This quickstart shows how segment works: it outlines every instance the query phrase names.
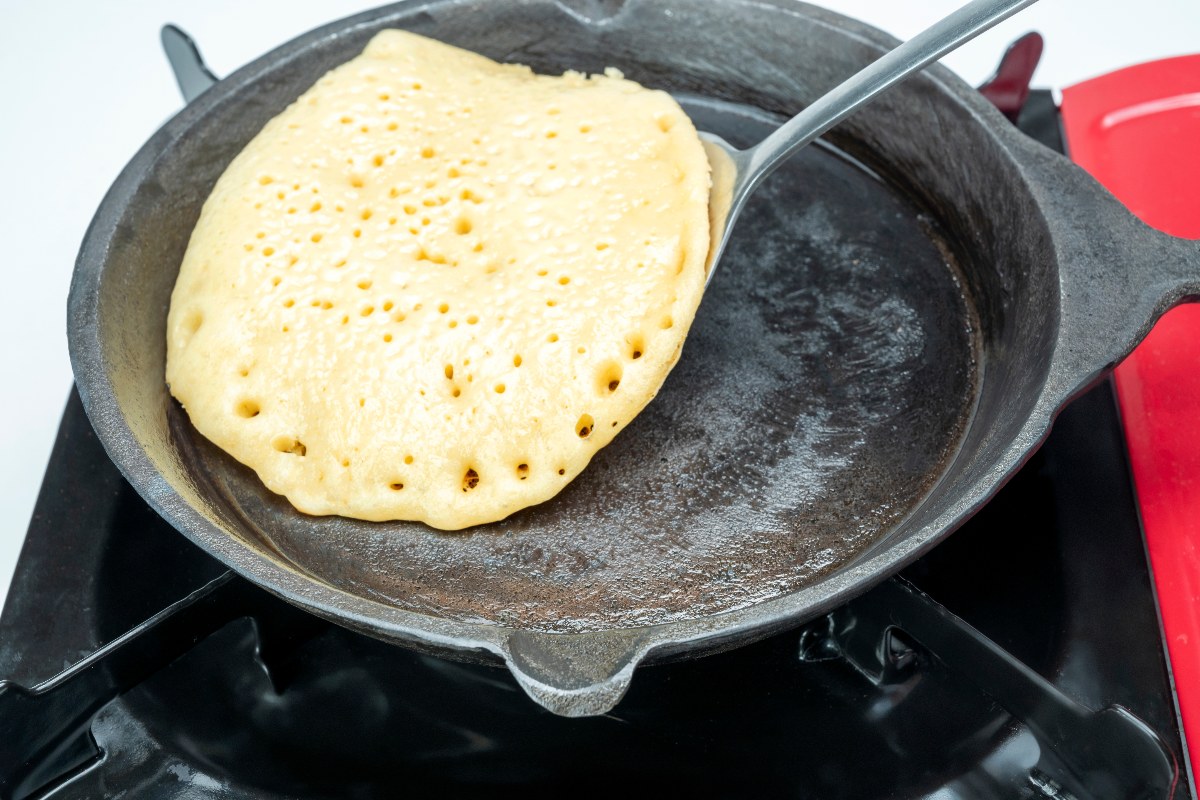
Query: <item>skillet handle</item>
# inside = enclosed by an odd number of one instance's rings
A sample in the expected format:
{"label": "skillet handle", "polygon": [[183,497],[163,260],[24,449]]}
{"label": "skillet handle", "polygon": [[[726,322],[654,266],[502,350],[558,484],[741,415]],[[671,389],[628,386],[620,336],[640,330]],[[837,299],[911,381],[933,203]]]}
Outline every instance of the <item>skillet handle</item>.
{"label": "skillet handle", "polygon": [[218,79],[205,63],[194,40],[182,29],[172,24],[166,24],[160,31],[161,43],[176,79],[185,102],[190,103],[211,86],[216,83]]}
{"label": "skillet handle", "polygon": [[572,634],[559,634],[528,631],[514,631],[504,644],[502,654],[509,669],[521,687],[533,700],[556,715],[570,717],[599,716],[611,711],[625,694],[635,669],[649,650],[649,638],[637,630]]}
{"label": "skillet handle", "polygon": [[1142,222],[1088,174],[1057,155],[1044,150],[1037,168],[1036,190],[1040,193],[1047,222],[1059,244],[1058,255],[1061,296],[1060,319],[1049,389],[1062,400],[1081,392],[1125,358],[1145,337],[1155,322],[1170,309],[1185,302],[1200,301],[1200,240],[1185,240],[1161,233]]}

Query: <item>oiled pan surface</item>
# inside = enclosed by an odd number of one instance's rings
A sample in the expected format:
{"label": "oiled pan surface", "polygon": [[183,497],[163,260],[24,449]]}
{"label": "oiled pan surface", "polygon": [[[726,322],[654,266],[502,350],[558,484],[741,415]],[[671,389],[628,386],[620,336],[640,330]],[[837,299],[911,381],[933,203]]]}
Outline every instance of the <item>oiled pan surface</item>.
{"label": "oiled pan surface", "polygon": [[[263,488],[255,476],[196,435],[177,405],[171,410],[176,438],[255,534],[304,571],[350,593],[445,618],[548,630],[593,630],[672,621],[730,610],[788,593],[845,564],[895,526],[937,479],[958,442],[974,400],[974,337],[970,304],[927,219],[877,178],[827,149],[810,147],[765,184],[750,204],[704,301],[678,364],[655,401],[556,498],[502,522],[460,533],[443,533],[412,523],[378,524],[302,515]],[[687,107],[699,125],[744,145],[759,140],[773,123],[747,109],[696,102]]]}

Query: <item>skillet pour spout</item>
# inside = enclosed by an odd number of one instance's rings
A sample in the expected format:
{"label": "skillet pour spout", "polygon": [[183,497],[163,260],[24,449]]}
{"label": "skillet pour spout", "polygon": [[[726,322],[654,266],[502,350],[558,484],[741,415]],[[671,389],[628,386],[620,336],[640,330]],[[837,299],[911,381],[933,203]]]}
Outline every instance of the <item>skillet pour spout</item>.
{"label": "skillet pour spout", "polygon": [[[1200,243],[1176,240],[1145,227],[1079,168],[1027,139],[961,79],[935,65],[876,100],[787,162],[751,197],[675,369],[655,401],[554,500],[492,525],[449,536],[409,523],[380,524],[301,515],[195,432],[163,386],[166,311],[181,259],[203,202],[225,167],[260,129],[326,71],[356,55],[376,31],[397,26],[546,73],[618,67],[638,82],[674,92],[698,126],[741,148],[756,142],[833,86],[897,45],[892,38],[853,20],[789,0],[617,0],[613,2],[434,0],[401,2],[329,24],[284,45],[214,84],[195,62],[180,83],[192,100],[136,154],[104,199],[83,241],[67,305],[71,358],[81,398],[100,440],[132,486],[182,534],[251,582],[317,615],[389,642],[448,657],[506,665],[531,698],[559,715],[603,714],[618,703],[641,663],[694,656],[750,642],[821,615],[900,570],[941,541],[987,501],[1042,441],[1058,409],[1127,354],[1168,307],[1200,297]],[[195,57],[186,45],[172,59]]]}

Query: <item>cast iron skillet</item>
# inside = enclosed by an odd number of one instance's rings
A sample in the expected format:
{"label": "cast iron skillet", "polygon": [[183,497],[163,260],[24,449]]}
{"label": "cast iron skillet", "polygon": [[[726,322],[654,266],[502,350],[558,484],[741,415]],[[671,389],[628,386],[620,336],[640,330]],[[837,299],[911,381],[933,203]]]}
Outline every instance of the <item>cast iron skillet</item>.
{"label": "cast iron skillet", "polygon": [[845,601],[920,556],[976,510],[1041,442],[1057,409],[1127,354],[1165,309],[1200,295],[1200,245],[1166,237],[1143,226],[1080,169],[1024,138],[974,91],[946,70],[933,68],[840,125],[827,138],[833,147],[809,148],[761,189],[740,224],[673,375],[652,405],[556,499],[497,524],[448,535],[414,524],[376,524],[301,515],[195,433],[164,387],[164,332],[169,293],[200,206],[227,163],[261,127],[326,70],[352,57],[381,28],[400,26],[540,71],[622,69],[633,79],[677,93],[699,125],[741,145],[758,140],[774,125],[896,43],[873,28],[813,7],[786,2],[654,0],[436,0],[400,3],[337,22],[292,41],[217,83],[155,134],[124,170],[99,208],[79,255],[69,301],[70,352],[83,403],[107,451],[142,497],[195,543],[259,585],[321,616],[389,641],[455,657],[502,659],[533,699],[560,715],[602,714],[620,699],[637,664],[734,646],[798,623]]}

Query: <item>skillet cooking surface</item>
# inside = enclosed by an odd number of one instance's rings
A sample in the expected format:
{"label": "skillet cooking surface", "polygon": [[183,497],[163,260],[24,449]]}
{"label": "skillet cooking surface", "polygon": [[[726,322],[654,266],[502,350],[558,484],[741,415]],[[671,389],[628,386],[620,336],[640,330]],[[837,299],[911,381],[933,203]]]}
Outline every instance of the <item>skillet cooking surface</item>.
{"label": "skillet cooking surface", "polygon": [[[958,444],[975,401],[977,343],[973,309],[930,221],[893,190],[828,147],[809,147],[782,169],[753,197],[697,316],[679,363],[653,403],[556,498],[501,522],[458,533],[441,533],[416,523],[377,524],[302,515],[263,487],[255,476],[195,433],[176,403],[170,412],[175,441],[254,534],[298,568],[348,593],[446,619],[552,631],[600,630],[673,621],[737,609],[791,592],[850,562],[894,528],[935,483]],[[696,100],[684,104],[699,128],[715,131],[740,147],[760,140],[778,121],[748,108]]]}

